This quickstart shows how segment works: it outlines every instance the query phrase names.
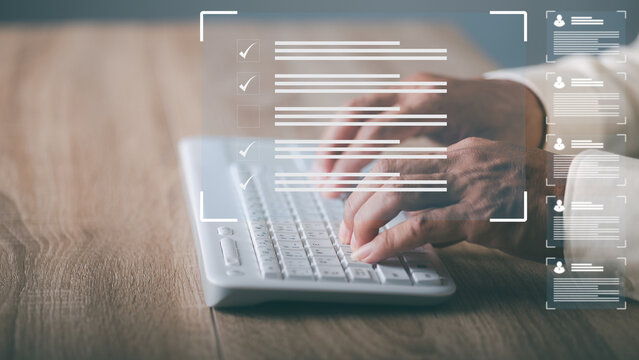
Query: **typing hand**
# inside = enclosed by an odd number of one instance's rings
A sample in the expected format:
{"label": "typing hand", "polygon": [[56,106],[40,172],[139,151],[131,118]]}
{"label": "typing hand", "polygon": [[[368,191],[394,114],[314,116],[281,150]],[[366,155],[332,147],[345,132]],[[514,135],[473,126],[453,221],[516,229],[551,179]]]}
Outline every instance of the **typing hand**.
{"label": "typing hand", "polygon": [[[422,192],[354,192],[345,203],[344,219],[339,232],[340,240],[344,243],[351,243],[354,258],[371,264],[403,251],[408,251],[426,243],[436,246],[444,246],[464,240],[500,250],[521,257],[540,261],[549,254],[544,245],[546,224],[545,187],[546,158],[550,154],[540,149],[525,150],[516,145],[477,138],[467,138],[449,147],[448,160],[421,160],[377,161],[374,172],[399,172],[402,179],[447,179],[448,191],[444,193]],[[523,186],[528,190],[528,221],[524,223],[490,223],[488,218],[523,217]],[[380,234],[377,230],[401,211],[413,212],[406,221]],[[552,187],[558,197],[563,197],[563,186]],[[406,185],[382,185],[386,187],[401,187]]]}
{"label": "typing hand", "polygon": [[[430,74],[420,73],[410,77],[407,81],[447,81],[447,93],[426,93],[374,94],[354,99],[345,106],[352,107],[399,107],[400,111],[386,112],[382,114],[447,114],[447,119],[434,121],[447,121],[447,126],[429,127],[410,126],[406,127],[392,126],[335,126],[327,129],[322,137],[327,140],[362,140],[383,139],[402,140],[412,137],[427,136],[440,143],[448,145],[469,137],[479,137],[521,144],[524,125],[526,128],[527,144],[532,147],[538,147],[543,137],[544,111],[537,99],[525,86],[511,81],[478,79],[466,80],[442,77]],[[357,172],[371,161],[367,159],[321,159],[315,163],[314,172]],[[407,121],[403,119],[339,119],[339,121]],[[339,151],[318,153],[322,155],[340,155]],[[351,112],[355,114],[376,114],[373,112]],[[339,194],[326,193],[331,197]],[[527,125],[520,120],[525,117]],[[356,151],[347,154],[361,154]]]}

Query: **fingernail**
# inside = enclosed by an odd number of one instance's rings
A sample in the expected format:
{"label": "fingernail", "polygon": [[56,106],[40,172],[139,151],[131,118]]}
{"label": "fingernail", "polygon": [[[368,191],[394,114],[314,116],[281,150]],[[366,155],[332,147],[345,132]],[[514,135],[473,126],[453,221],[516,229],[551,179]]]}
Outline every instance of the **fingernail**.
{"label": "fingernail", "polygon": [[373,243],[372,242],[368,242],[352,253],[351,258],[356,261],[359,261],[368,257],[372,251],[373,247]]}

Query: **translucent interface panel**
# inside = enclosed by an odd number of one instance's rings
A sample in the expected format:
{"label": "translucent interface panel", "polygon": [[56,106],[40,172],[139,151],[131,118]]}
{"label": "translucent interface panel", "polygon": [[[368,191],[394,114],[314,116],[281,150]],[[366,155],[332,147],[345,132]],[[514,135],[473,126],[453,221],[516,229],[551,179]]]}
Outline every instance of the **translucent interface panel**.
{"label": "translucent interface panel", "polygon": [[547,258],[547,309],[575,308],[602,308],[625,309],[624,288],[624,274],[626,266],[627,232],[629,203],[626,188],[628,181],[624,165],[628,136],[626,128],[627,122],[625,85],[629,75],[623,71],[600,71],[608,64],[624,69],[622,65],[628,61],[623,49],[626,43],[625,33],[626,11],[595,12],[549,10],[546,14],[547,46],[546,60],[550,65],[545,75],[545,93],[550,95],[547,107],[547,127],[546,142],[553,154],[548,157],[546,186],[551,187],[566,187],[566,192],[574,195],[567,199],[553,195],[546,197],[547,225],[546,245],[550,248],[564,248],[564,253],[570,255],[569,259]]}
{"label": "translucent interface panel", "polygon": [[[547,163],[547,184],[553,185],[565,182],[569,179],[578,180],[582,182],[608,182],[613,186],[621,186],[627,182],[626,176],[622,162],[627,138],[625,134],[612,134],[608,135],[594,134],[554,133],[545,135],[547,140],[552,145],[553,155]],[[586,156],[583,152],[589,150],[597,150],[599,152],[587,153],[587,164],[578,171],[569,172],[573,161],[577,156]]]}
{"label": "translucent interface panel", "polygon": [[618,57],[619,61],[624,59],[620,51],[621,46],[626,43],[625,34],[625,25],[627,14],[623,11],[598,12],[594,11],[587,12],[581,11],[562,11],[550,10],[546,12],[547,48],[547,61],[554,61],[563,56],[570,55],[605,55]]}
{"label": "translucent interface panel", "polygon": [[621,258],[610,261],[604,261],[600,259],[585,259],[566,263],[566,259],[546,258],[547,276],[547,299],[546,308],[550,310],[561,309],[595,308],[604,309],[626,309],[626,301],[624,295],[624,275],[626,266],[625,259]]}
{"label": "translucent interface panel", "polygon": [[[232,161],[249,166],[254,176],[271,179],[267,191],[284,192],[339,192],[345,196],[354,192],[398,192],[418,195],[426,208],[442,201],[456,201],[451,189],[458,189],[461,176],[450,176],[461,158],[448,150],[458,141],[453,134],[464,125],[486,116],[482,111],[469,113],[459,110],[464,107],[441,107],[447,98],[466,96],[454,80],[476,78],[495,67],[493,60],[505,56],[524,64],[523,16],[492,16],[486,13],[365,14],[263,14],[211,15],[205,17],[203,32],[203,131],[208,135],[233,137],[233,150],[227,155]],[[508,94],[511,106],[507,113],[500,114],[508,130],[508,141],[523,149],[525,134],[523,88],[516,88]],[[508,164],[515,179],[512,192],[520,194],[517,206],[507,206],[495,215],[502,218],[523,218],[523,196],[525,184],[524,151],[512,151]],[[207,186],[218,186],[217,178],[230,176],[225,169],[217,168],[216,155],[204,153],[202,159],[205,202],[216,200],[206,198]],[[348,170],[331,172],[311,170],[314,161],[347,164],[334,167]],[[451,213],[449,218],[487,220],[490,213],[469,211],[462,214]],[[492,44],[493,53],[486,54],[475,45],[477,38]],[[393,165],[370,172],[380,161]],[[481,136],[500,138],[496,133]],[[338,136],[326,136],[330,130]],[[224,216],[210,213],[211,218]]]}
{"label": "translucent interface panel", "polygon": [[548,225],[547,242],[548,246],[563,246],[567,242],[566,246],[575,247],[584,247],[604,249],[608,248],[619,249],[625,248],[627,241],[626,226],[628,220],[626,216],[628,204],[625,196],[616,196],[612,194],[605,196],[597,194],[577,199],[572,199],[569,203],[565,203],[560,199],[554,196],[547,197],[547,219]]}

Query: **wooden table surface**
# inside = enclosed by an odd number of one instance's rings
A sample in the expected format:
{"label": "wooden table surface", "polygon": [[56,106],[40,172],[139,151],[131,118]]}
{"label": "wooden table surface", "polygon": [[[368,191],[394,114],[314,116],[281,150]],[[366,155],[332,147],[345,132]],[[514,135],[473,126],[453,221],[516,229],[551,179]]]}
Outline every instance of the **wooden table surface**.
{"label": "wooden table surface", "polygon": [[338,358],[589,359],[636,358],[639,348],[637,341],[639,312],[633,302],[626,311],[545,311],[545,266],[464,244],[439,251],[459,289],[450,302],[431,308],[408,308],[325,304],[277,303],[232,310],[211,310],[204,305],[196,256],[180,181],[176,145],[180,137],[201,132],[201,56],[197,24],[147,25],[125,24],[76,24],[49,26],[0,26],[0,359],[125,359],[170,358],[177,359]]}

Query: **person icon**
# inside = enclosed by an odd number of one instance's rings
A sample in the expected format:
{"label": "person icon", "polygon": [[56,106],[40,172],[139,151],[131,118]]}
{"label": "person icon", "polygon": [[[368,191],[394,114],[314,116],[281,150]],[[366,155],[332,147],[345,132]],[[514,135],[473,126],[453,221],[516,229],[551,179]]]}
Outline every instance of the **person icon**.
{"label": "person icon", "polygon": [[557,14],[556,18],[554,22],[554,26],[559,28],[564,26],[565,24],[565,20],[564,22],[563,17],[561,14]]}
{"label": "person icon", "polygon": [[563,142],[562,138],[558,138],[557,137],[556,142],[553,146],[554,149],[558,151],[564,150],[565,149],[565,145]]}
{"label": "person icon", "polygon": [[557,261],[556,264],[555,268],[553,270],[554,273],[559,274],[563,274],[566,270],[561,261]]}
{"label": "person icon", "polygon": [[563,79],[561,76],[557,76],[555,81],[553,85],[556,89],[563,89],[565,86],[565,82],[564,84]]}
{"label": "person icon", "polygon": [[556,201],[556,205],[554,207],[554,211],[560,213],[564,211],[565,210],[565,206],[563,205],[563,201],[559,199],[559,200]]}

